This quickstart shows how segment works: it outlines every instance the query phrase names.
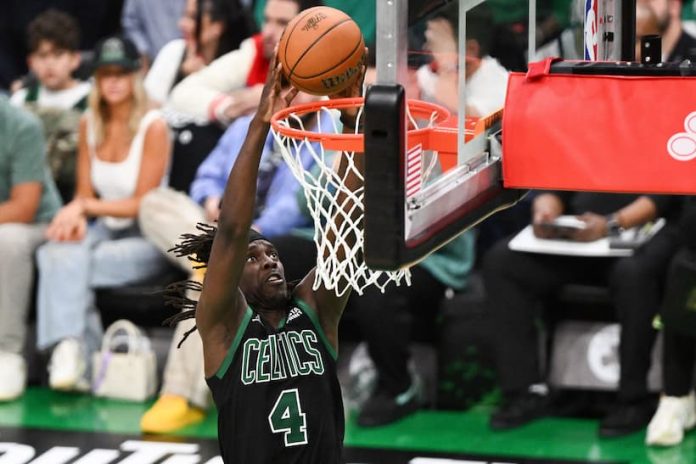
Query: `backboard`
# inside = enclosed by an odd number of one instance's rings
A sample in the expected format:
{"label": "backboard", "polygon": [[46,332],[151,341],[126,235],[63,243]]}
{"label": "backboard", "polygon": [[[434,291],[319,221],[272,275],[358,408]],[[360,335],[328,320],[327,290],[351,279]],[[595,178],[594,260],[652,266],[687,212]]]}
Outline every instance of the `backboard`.
{"label": "backboard", "polygon": [[[498,211],[516,203],[527,191],[504,189],[502,181],[501,110],[504,104],[506,84],[504,67],[523,72],[528,61],[561,53],[547,49],[566,32],[572,44],[565,43],[565,54],[582,59],[607,60],[630,59],[634,46],[635,27],[626,27],[622,17],[625,13],[630,24],[635,14],[635,0],[568,0],[567,11],[554,10],[552,5],[563,3],[538,0],[377,0],[376,82],[368,89],[365,106],[365,262],[372,269],[394,270],[419,261],[466,230]],[[434,102],[448,109],[453,116],[445,124],[452,133],[452,140],[447,153],[424,146],[408,137],[408,130],[413,124],[405,110],[407,97]]]}

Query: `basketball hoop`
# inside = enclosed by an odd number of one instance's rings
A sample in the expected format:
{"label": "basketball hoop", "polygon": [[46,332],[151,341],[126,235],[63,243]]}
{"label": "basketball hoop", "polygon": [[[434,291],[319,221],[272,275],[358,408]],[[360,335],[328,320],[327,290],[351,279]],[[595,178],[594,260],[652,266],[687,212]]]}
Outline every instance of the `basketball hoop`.
{"label": "basketball hoop", "polygon": [[[322,127],[322,112],[336,113],[340,109],[354,107],[358,109],[356,126],[360,126],[363,110],[364,99],[360,97],[319,101],[289,107],[275,114],[271,121],[273,135],[289,168],[302,186],[314,224],[314,239],[317,250],[316,278],[314,284],[315,291],[322,285],[328,289],[333,289],[339,297],[350,287],[360,295],[369,285],[375,285],[382,291],[392,282],[398,285],[404,280],[410,286],[410,273],[408,267],[395,271],[375,271],[368,268],[363,259],[364,236],[362,226],[364,215],[364,186],[352,192],[345,186],[345,180],[352,175],[365,179],[352,160],[364,152],[364,137],[356,128],[355,133],[342,133],[337,117],[332,117],[330,127]],[[447,130],[445,138],[436,136],[435,126],[451,117],[447,110],[437,105],[411,99],[408,103],[408,144],[423,143],[425,148],[434,150],[432,140],[438,140],[456,154],[456,133]],[[301,156],[303,150],[312,155],[315,165],[312,171],[305,171]],[[353,200],[353,210],[346,212],[337,200],[341,193]],[[348,163],[346,171],[341,177],[336,171],[338,155],[344,157]],[[316,130],[305,128],[305,116],[314,114]],[[343,215],[340,227],[336,227],[333,220],[336,215]],[[348,243],[345,238],[352,235],[358,238],[353,245]],[[325,238],[331,233],[335,239],[331,242]]]}

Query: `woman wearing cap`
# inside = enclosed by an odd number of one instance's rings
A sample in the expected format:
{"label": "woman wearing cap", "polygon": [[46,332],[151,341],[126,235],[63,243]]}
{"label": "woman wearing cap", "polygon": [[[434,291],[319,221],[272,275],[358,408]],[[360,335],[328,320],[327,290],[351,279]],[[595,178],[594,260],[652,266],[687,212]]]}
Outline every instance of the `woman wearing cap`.
{"label": "woman wearing cap", "polygon": [[86,390],[89,386],[87,371],[89,355],[97,347],[101,337],[101,324],[94,303],[94,288],[120,286],[140,281],[161,271],[167,264],[158,249],[141,236],[136,222],[141,196],[161,184],[169,158],[170,143],[167,125],[156,111],[148,111],[148,104],[141,82],[139,55],[133,43],[118,36],[101,41],[96,47],[94,68],[95,82],[89,100],[89,108],[80,122],[76,191],[74,199],[60,210],[45,233],[50,241],[38,250],[39,279],[37,308],[38,344],[39,349],[53,348],[49,369],[49,383],[52,388],[62,390]]}

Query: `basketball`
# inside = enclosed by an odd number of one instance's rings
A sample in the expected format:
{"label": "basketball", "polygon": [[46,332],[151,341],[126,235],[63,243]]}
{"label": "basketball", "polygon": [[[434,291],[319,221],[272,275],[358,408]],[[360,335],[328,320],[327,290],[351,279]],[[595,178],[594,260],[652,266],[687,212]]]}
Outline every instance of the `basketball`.
{"label": "basketball", "polygon": [[345,12],[329,7],[314,7],[304,11],[288,24],[279,42],[278,51],[278,58],[282,64],[284,74],[297,89],[316,95],[330,95],[341,91],[350,86],[358,75],[364,59],[364,41],[358,25]]}

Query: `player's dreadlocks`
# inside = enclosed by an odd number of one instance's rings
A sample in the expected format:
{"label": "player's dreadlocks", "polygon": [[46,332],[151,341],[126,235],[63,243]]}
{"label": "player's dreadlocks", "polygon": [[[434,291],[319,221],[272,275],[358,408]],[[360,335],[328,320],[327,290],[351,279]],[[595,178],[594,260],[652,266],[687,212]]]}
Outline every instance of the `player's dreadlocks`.
{"label": "player's dreadlocks", "polygon": [[[202,233],[194,234],[182,234],[181,242],[168,251],[179,257],[186,257],[195,263],[193,269],[201,269],[206,267],[209,260],[217,228],[213,225],[198,223],[195,228]],[[174,326],[178,323],[185,320],[195,318],[197,302],[186,295],[190,291],[201,292],[203,288],[203,283],[192,280],[186,280],[171,284],[165,290],[165,305],[177,308],[179,312],[163,321],[163,325]],[[252,229],[249,233],[249,243],[256,240],[269,240],[261,234]],[[288,305],[292,304],[292,291],[298,282],[289,282],[287,286],[289,298]],[[198,328],[195,326],[186,332],[177,346],[178,349],[188,337],[192,333]],[[257,302],[248,301],[252,304]]]}
{"label": "player's dreadlocks", "polygon": [[[196,234],[184,234],[180,243],[168,251],[179,257],[186,257],[195,263],[194,269],[206,268],[209,259],[217,227],[202,223],[198,223],[195,228],[202,233]],[[185,320],[195,318],[197,302],[187,296],[187,291],[201,292],[203,287],[201,282],[190,280],[186,280],[170,284],[165,291],[165,305],[177,308],[179,312],[163,321],[163,325],[173,327],[178,323]],[[188,337],[192,333],[198,328],[195,326],[186,332],[177,346],[178,349]]]}
{"label": "player's dreadlocks", "polygon": [[168,251],[173,253],[178,257],[182,257],[187,256],[192,261],[199,264],[193,267],[197,269],[206,267],[209,260],[212,247],[213,240],[217,231],[216,227],[212,225],[202,223],[198,223],[195,228],[203,233],[197,234],[183,234],[181,242]]}

